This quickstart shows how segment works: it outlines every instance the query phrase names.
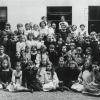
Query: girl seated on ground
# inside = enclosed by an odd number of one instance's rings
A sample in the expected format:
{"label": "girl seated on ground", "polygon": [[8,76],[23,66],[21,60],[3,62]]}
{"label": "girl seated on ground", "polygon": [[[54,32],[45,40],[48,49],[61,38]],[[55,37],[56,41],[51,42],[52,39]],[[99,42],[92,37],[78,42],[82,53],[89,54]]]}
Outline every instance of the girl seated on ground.
{"label": "girl seated on ground", "polygon": [[9,67],[8,59],[3,59],[2,64],[1,62],[0,73],[0,88],[2,89],[6,89],[10,82],[11,82],[12,72]]}
{"label": "girl seated on ground", "polygon": [[82,92],[84,89],[84,87],[85,85],[90,83],[91,81],[92,83],[93,77],[92,69],[91,62],[87,61],[88,62],[85,62],[81,72],[80,73],[78,77],[78,82],[72,85],[71,88],[72,89],[78,92]]}
{"label": "girl seated on ground", "polygon": [[67,80],[67,87],[71,88],[72,84],[76,82],[77,79],[80,72],[79,68],[78,70],[78,65],[77,64],[74,60],[70,60],[68,63],[67,74],[66,78]]}
{"label": "girl seated on ground", "polygon": [[96,62],[92,65],[93,69],[93,79],[91,83],[85,85],[85,88],[83,92],[82,93],[94,96],[100,96],[100,65],[99,67],[97,62]]}
{"label": "girl seated on ground", "polygon": [[66,63],[67,62],[65,62],[63,57],[60,57],[59,60],[57,68],[56,66],[56,71],[59,81],[59,87],[60,91],[64,92],[62,91],[67,90],[69,90],[68,86],[67,88],[68,84],[69,76],[68,77],[69,71],[69,66],[68,68]]}
{"label": "girl seated on ground", "polygon": [[11,82],[7,87],[8,91],[30,91],[28,89],[22,86],[22,77],[21,64],[22,63],[18,62],[16,64],[16,68],[17,69],[13,70],[12,76],[12,80]]}
{"label": "girl seated on ground", "polygon": [[44,80],[45,78],[43,86],[43,91],[47,91],[56,90],[57,88],[58,87],[59,87],[58,83],[59,85],[59,81],[57,75],[52,66],[52,64],[48,64],[45,72],[44,73]]}

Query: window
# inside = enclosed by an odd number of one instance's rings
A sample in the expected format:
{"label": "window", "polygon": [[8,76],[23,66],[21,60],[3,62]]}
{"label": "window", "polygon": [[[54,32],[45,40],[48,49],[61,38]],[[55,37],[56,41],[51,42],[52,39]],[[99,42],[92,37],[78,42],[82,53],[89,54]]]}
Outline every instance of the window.
{"label": "window", "polygon": [[[61,16],[65,16],[65,18],[69,25],[73,24],[72,23],[72,7],[70,6],[64,6],[66,7],[62,6],[64,7],[60,6],[48,6],[47,9],[47,18],[48,20],[56,23],[57,25],[58,26],[59,21],[60,23]],[[58,28],[58,27],[57,27],[57,28]]]}
{"label": "window", "polygon": [[89,9],[88,22],[89,33],[92,31],[100,32],[100,6],[89,6],[89,8],[87,9]]}
{"label": "window", "polygon": [[7,7],[0,7],[0,30],[3,30],[5,26],[5,24],[7,21]]}

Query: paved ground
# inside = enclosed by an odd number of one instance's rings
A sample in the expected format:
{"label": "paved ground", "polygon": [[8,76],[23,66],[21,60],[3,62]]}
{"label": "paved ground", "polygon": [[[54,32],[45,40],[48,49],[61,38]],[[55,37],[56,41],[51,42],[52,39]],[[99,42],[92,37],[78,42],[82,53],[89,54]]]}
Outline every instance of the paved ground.
{"label": "paved ground", "polygon": [[0,91],[0,100],[100,100],[100,97],[96,97],[86,96],[79,93],[70,92],[66,91],[62,92],[41,92],[27,93],[23,92],[19,93],[11,93],[3,91]]}

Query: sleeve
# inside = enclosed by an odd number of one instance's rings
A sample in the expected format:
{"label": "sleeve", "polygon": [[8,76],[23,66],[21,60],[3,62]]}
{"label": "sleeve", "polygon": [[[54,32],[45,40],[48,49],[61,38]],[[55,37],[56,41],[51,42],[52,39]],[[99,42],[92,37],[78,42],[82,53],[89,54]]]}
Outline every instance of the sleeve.
{"label": "sleeve", "polygon": [[36,67],[39,68],[40,63],[41,59],[40,54],[37,54],[35,62],[36,63]]}
{"label": "sleeve", "polygon": [[61,29],[61,21],[59,24],[59,29]]}
{"label": "sleeve", "polygon": [[18,52],[19,54],[20,50],[19,43],[17,41],[16,46],[16,52]]}
{"label": "sleeve", "polygon": [[12,82],[15,83],[15,69],[12,73]]}
{"label": "sleeve", "polygon": [[11,68],[11,64],[10,57],[8,55],[8,60],[9,68]]}
{"label": "sleeve", "polygon": [[19,73],[21,73],[20,78],[20,85],[22,85],[22,71]]}
{"label": "sleeve", "polygon": [[82,73],[81,71],[78,77],[78,79],[82,79]]}
{"label": "sleeve", "polygon": [[46,59],[49,64],[51,63],[49,59],[49,58],[48,54]]}
{"label": "sleeve", "polygon": [[53,81],[55,84],[58,84],[59,82],[58,76],[57,76],[56,72],[54,72]]}

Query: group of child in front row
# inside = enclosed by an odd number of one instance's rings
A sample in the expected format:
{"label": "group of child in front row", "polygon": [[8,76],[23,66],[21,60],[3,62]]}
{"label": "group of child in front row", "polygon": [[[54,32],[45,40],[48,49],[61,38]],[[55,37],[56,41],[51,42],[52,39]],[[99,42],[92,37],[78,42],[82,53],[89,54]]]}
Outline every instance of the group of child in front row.
{"label": "group of child in front row", "polygon": [[17,30],[13,32],[12,33],[10,24],[6,24],[5,30],[1,31],[0,46],[0,88],[5,90],[12,91],[25,91],[29,92],[38,91],[54,91],[58,90],[62,91],[67,90],[71,90],[79,92],[86,94],[96,95],[100,95],[100,34],[93,31],[89,34],[86,32],[84,24],[80,25],[80,30],[78,31],[76,25],[69,26],[67,22],[65,20],[63,15],[59,24],[60,27],[59,30],[60,31],[56,30],[56,23],[46,22],[46,20],[42,20],[46,17],[43,17],[40,23],[40,28],[36,24],[32,26],[30,23],[25,24],[25,31],[22,24],[18,24],[17,26]]}

